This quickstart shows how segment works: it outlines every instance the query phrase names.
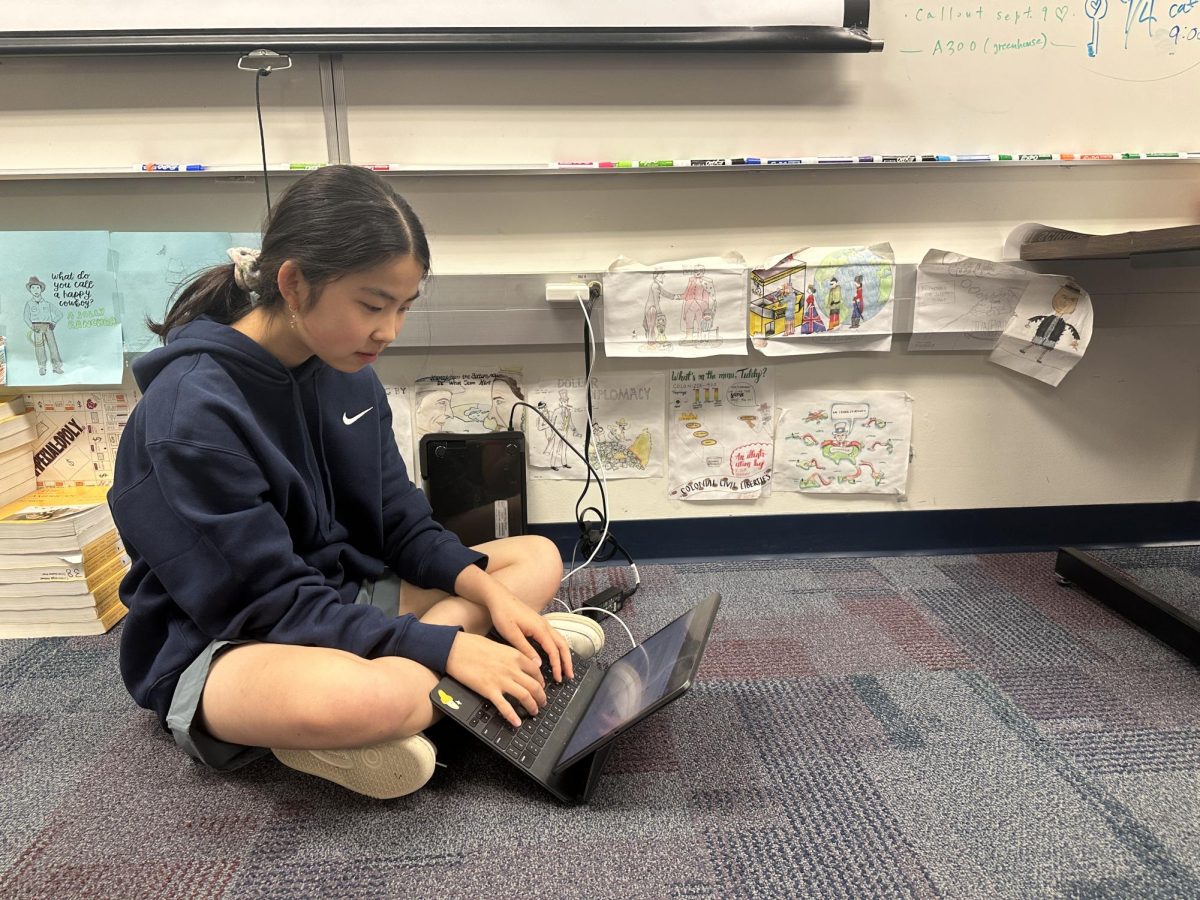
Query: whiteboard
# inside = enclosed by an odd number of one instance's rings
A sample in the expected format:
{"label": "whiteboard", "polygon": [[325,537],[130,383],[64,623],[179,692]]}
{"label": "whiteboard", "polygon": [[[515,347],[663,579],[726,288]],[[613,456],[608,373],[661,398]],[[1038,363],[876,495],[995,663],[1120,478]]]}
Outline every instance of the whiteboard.
{"label": "whiteboard", "polygon": [[879,44],[866,38],[870,0],[749,0],[737,5],[719,0],[612,0],[600,5],[591,0],[458,0],[452,3],[431,3],[420,0],[363,0],[338,4],[313,0],[265,0],[252,4],[228,0],[186,5],[136,0],[103,5],[73,0],[51,0],[35,5],[8,4],[0,13],[0,52],[64,52],[72,49],[117,52],[156,51],[164,48],[210,50],[261,41],[275,51],[316,49],[451,48],[526,49],[542,46],[597,47],[661,43],[698,44],[709,50],[758,46],[767,49],[879,50]]}

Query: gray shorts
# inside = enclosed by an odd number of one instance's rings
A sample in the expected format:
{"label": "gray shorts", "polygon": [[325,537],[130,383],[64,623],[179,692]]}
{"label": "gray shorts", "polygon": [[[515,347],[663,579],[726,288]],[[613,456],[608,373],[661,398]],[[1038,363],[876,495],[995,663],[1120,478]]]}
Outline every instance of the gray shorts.
{"label": "gray shorts", "polygon": [[[201,653],[183,672],[174,691],[166,722],[177,744],[192,757],[216,771],[232,771],[270,753],[269,748],[253,747],[221,741],[211,736],[196,717],[203,690],[213,661],[230,647],[255,642],[239,640],[217,640],[209,643]],[[399,615],[400,599],[404,583],[389,571],[376,581],[363,583],[355,603],[375,605],[391,617]]]}

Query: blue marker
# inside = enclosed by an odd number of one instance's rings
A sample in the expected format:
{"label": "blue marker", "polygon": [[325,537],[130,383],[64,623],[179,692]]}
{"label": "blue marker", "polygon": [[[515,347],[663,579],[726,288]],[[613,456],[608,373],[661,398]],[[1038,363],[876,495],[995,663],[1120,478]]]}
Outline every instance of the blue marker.
{"label": "blue marker", "polygon": [[764,161],[766,165],[808,165],[817,163],[817,158],[769,158]]}
{"label": "blue marker", "polygon": [[736,165],[761,165],[761,159],[753,157],[746,157],[744,158],[731,158],[731,164]]}

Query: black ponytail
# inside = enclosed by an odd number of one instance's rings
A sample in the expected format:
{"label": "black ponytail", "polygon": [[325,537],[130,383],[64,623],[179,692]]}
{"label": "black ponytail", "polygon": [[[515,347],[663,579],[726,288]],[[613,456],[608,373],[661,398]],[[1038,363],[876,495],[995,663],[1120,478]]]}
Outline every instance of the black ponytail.
{"label": "black ponytail", "polygon": [[427,275],[430,269],[430,251],[424,228],[412,208],[378,174],[358,166],[327,166],[304,175],[282,195],[266,221],[258,263],[257,301],[235,282],[233,263],[208,269],[181,289],[161,324],[146,320],[149,329],[165,341],[169,331],[203,315],[229,325],[258,306],[275,315],[285,305],[277,284],[279,268],[289,259],[295,262],[313,290],[307,299],[306,308],[315,303],[324,285],[352,273],[365,270],[399,257],[412,256]]}

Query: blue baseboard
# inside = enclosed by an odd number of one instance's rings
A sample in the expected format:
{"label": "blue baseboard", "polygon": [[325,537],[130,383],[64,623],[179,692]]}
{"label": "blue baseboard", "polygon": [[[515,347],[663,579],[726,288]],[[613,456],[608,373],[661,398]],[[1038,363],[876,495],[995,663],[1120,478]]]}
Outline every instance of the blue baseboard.
{"label": "blue baseboard", "polygon": [[[801,556],[853,556],[982,552],[1051,551],[1063,546],[1075,547],[1200,541],[1200,502],[1179,502],[956,510],[797,514],[772,516],[740,516],[614,521],[611,531],[635,561],[685,559],[794,557]],[[530,531],[551,538],[569,560],[580,531],[574,523],[532,523]]]}

